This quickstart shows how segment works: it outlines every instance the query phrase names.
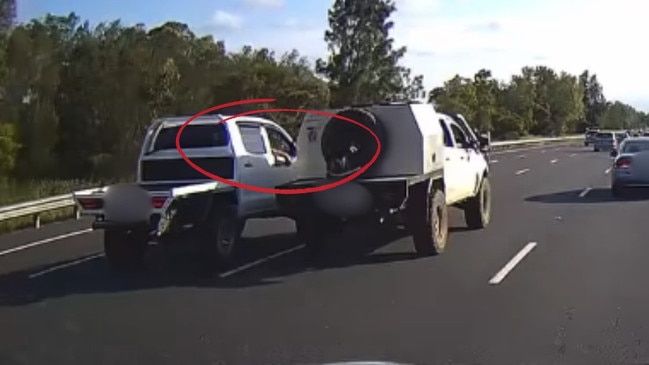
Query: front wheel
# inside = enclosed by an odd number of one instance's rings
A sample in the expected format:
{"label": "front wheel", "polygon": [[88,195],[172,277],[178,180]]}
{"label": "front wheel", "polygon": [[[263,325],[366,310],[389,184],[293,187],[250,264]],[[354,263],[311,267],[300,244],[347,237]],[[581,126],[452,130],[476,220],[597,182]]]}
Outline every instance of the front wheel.
{"label": "front wheel", "polygon": [[104,249],[106,258],[111,267],[117,271],[132,271],[144,267],[144,259],[148,243],[148,238],[145,230],[124,230],[108,229],[104,231]]}
{"label": "front wheel", "polygon": [[465,221],[469,229],[479,229],[486,228],[490,222],[491,212],[491,188],[489,179],[485,176],[482,181],[477,195],[470,199],[465,206],[464,211]]}

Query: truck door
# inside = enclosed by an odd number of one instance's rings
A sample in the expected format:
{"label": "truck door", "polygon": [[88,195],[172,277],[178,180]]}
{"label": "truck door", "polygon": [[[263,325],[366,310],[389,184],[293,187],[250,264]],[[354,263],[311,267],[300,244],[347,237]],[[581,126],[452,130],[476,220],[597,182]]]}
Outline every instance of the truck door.
{"label": "truck door", "polygon": [[464,155],[462,150],[455,147],[454,139],[450,127],[450,120],[440,117],[439,122],[443,130],[445,147],[444,154],[444,176],[446,191],[446,200],[449,205],[453,204],[459,201],[461,194],[461,188],[463,176],[463,170],[467,167],[463,165]]}
{"label": "truck door", "polygon": [[[237,154],[237,169],[238,181],[244,184],[260,187],[274,187],[271,168],[272,158],[265,135],[265,131],[258,123],[250,122],[239,122],[237,124],[242,143],[245,150]],[[265,211],[271,207],[274,201],[274,195],[245,189],[238,189],[239,206],[238,209],[240,215],[249,215]]]}
{"label": "truck door", "polygon": [[482,155],[475,149],[471,139],[457,123],[453,121],[450,124],[451,132],[453,135],[455,148],[460,157],[461,171],[461,181],[458,187],[458,194],[460,199],[464,199],[473,196],[474,192],[476,191],[479,180],[479,172],[484,170],[480,168],[480,164],[483,160]]}
{"label": "truck door", "polygon": [[297,147],[289,134],[272,125],[265,125],[264,128],[268,137],[269,144],[273,159],[271,166],[272,174],[274,181],[274,186],[285,184],[296,179],[297,175],[295,164],[297,156]]}

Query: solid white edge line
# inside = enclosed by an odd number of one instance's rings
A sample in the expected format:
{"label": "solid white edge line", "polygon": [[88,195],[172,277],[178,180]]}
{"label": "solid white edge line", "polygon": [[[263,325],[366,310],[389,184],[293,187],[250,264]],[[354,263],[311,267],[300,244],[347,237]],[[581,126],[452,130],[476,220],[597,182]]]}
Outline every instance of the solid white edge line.
{"label": "solid white edge line", "polygon": [[104,253],[99,253],[80,259],[63,264],[51,267],[33,274],[30,274],[28,278],[31,279],[62,269],[73,266],[78,264],[96,259],[104,256]]}
{"label": "solid white edge line", "polygon": [[303,244],[276,253],[272,255],[266,257],[244,265],[226,272],[217,275],[221,278],[225,278],[259,265],[269,261],[288,254],[299,250],[304,248],[306,246]]}
{"label": "solid white edge line", "polygon": [[592,189],[591,187],[588,187],[584,189],[579,195],[580,198],[582,198],[586,196]]}
{"label": "solid white edge line", "polygon": [[530,171],[529,167],[528,169],[524,169],[520,170],[515,173],[516,175],[520,175],[526,173]]}
{"label": "solid white edge line", "polygon": [[489,285],[496,285],[503,281],[508,274],[521,262],[524,257],[528,254],[537,246],[537,242],[530,242],[518,252],[500,271],[489,280]]}
{"label": "solid white edge line", "polygon": [[4,256],[13,253],[39,246],[45,244],[64,239],[92,232],[94,230],[90,228],[85,230],[76,231],[53,237],[48,238],[30,243],[9,249],[0,252],[0,256]]}

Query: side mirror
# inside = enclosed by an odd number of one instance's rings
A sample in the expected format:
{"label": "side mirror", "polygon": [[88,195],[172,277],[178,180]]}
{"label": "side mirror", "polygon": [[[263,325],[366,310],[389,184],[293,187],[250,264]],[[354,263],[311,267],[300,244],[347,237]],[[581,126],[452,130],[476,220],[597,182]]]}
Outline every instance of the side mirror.
{"label": "side mirror", "polygon": [[618,153],[617,150],[611,150],[610,153],[610,157],[617,157]]}

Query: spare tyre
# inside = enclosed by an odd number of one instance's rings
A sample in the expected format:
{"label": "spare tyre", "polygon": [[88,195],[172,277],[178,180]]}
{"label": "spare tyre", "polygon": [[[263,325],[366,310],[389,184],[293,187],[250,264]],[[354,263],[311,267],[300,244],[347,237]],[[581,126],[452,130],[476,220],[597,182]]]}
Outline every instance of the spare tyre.
{"label": "spare tyre", "polygon": [[[321,149],[323,157],[326,163],[328,176],[337,177],[345,177],[359,170],[365,165],[370,162],[378,147],[376,140],[373,135],[363,128],[350,122],[336,118],[331,118],[324,129],[321,140]],[[345,109],[336,115],[351,119],[367,127],[377,135],[382,146],[384,147],[385,131],[383,124],[371,112],[360,109]]]}

